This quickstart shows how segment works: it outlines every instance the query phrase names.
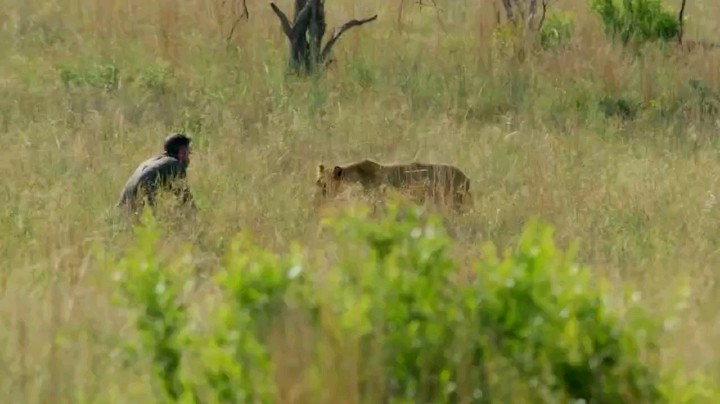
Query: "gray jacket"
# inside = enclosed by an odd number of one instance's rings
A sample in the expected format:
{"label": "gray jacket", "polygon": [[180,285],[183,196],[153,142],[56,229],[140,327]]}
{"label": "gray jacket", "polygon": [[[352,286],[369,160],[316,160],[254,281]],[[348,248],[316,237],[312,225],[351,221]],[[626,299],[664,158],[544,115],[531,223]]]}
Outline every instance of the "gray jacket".
{"label": "gray jacket", "polygon": [[125,185],[117,205],[119,207],[127,207],[136,212],[147,200],[151,207],[155,207],[155,198],[159,189],[169,190],[175,194],[183,204],[190,204],[192,208],[195,208],[192,194],[186,182],[186,166],[176,158],[166,154],[162,154],[150,158],[142,163],[138,167],[128,180]]}

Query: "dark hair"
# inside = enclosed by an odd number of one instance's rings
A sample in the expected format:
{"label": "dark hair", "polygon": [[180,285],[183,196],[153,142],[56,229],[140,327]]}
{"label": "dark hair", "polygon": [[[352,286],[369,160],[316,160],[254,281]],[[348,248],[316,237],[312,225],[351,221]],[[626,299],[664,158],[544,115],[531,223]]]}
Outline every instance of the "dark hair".
{"label": "dark hair", "polygon": [[181,148],[189,146],[191,141],[189,137],[184,134],[180,133],[171,133],[165,138],[164,143],[164,149],[167,154],[171,156],[177,156],[177,155]]}

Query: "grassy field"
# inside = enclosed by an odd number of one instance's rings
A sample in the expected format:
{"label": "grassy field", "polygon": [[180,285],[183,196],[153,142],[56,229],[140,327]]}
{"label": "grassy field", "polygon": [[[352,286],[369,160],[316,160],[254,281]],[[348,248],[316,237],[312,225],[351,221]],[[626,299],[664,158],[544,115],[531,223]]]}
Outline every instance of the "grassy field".
{"label": "grassy field", "polygon": [[[115,286],[92,253],[96,245],[120,253],[134,237],[116,221],[114,206],[122,186],[137,164],[160,149],[162,138],[170,131],[185,130],[194,138],[194,152],[188,178],[202,212],[189,223],[166,223],[160,249],[168,254],[189,243],[195,248],[195,266],[203,274],[217,268],[229,239],[247,229],[258,243],[273,251],[284,251],[295,239],[313,244],[319,220],[311,204],[316,166],[367,158],[389,162],[420,160],[456,164],[472,178],[473,212],[450,221],[460,246],[470,247],[489,240],[502,247],[514,244],[524,223],[533,215],[552,225],[560,244],[580,240],[579,259],[616,288],[636,287],[650,310],[666,308],[679,285],[687,281],[691,300],[678,328],[662,340],[663,361],[682,361],[686,369],[720,377],[718,270],[720,266],[720,208],[715,197],[720,190],[720,144],[717,140],[720,98],[695,93],[690,80],[698,80],[712,92],[720,90],[720,51],[685,53],[649,45],[640,57],[605,38],[599,21],[582,1],[559,1],[552,9],[573,12],[576,28],[568,48],[528,53],[522,62],[492,35],[497,27],[491,2],[437,0],[439,9],[394,1],[327,1],[329,26],[378,13],[379,20],[348,32],[334,49],[337,61],[321,79],[299,80],[286,76],[287,43],[267,2],[249,2],[250,19],[240,21],[229,36],[240,6],[217,0],[158,1],[116,0],[0,0],[0,277],[0,396],[9,402],[151,402],[155,396],[144,375],[121,365],[122,341],[135,333],[126,311],[111,302]],[[686,38],[710,41],[719,31],[720,3],[709,0],[689,1]],[[615,116],[602,106],[618,98],[629,102],[632,117]],[[293,341],[285,341],[277,350],[293,353]],[[202,289],[193,296],[200,301],[212,292]],[[290,11],[289,0],[279,4]]]}

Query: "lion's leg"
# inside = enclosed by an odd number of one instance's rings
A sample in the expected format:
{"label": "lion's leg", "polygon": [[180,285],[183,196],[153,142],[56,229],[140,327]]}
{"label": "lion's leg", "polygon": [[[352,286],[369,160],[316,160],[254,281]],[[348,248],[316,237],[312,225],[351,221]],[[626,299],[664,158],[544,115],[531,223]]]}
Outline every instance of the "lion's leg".
{"label": "lion's leg", "polygon": [[472,196],[469,190],[469,186],[466,184],[456,189],[453,195],[454,197],[453,199],[458,211],[463,212],[469,209],[472,200]]}

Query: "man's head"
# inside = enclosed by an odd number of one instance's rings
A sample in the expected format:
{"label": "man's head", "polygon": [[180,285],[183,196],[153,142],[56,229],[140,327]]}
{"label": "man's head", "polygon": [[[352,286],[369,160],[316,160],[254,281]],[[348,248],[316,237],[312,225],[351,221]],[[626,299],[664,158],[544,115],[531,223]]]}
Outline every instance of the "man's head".
{"label": "man's head", "polygon": [[172,133],[165,138],[164,145],[165,153],[180,160],[184,164],[187,166],[190,162],[190,147],[191,139],[187,136],[181,133]]}

